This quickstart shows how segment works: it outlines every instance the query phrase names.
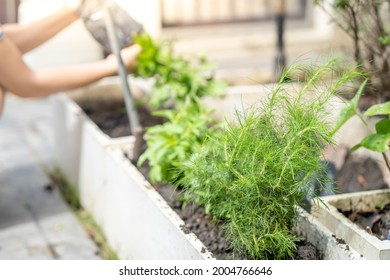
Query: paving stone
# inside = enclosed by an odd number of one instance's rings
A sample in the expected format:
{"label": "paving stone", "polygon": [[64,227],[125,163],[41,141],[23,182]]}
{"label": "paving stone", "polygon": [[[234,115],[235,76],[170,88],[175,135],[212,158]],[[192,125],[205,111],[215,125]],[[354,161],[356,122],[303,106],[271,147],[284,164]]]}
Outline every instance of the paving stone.
{"label": "paving stone", "polygon": [[77,218],[62,198],[59,192],[55,189],[48,191],[44,189],[50,182],[43,169],[53,167],[53,159],[52,152],[54,143],[51,131],[51,112],[49,99],[33,100],[23,100],[7,95],[6,108],[4,113],[0,120],[0,255],[0,259],[99,259],[98,249],[85,232]]}

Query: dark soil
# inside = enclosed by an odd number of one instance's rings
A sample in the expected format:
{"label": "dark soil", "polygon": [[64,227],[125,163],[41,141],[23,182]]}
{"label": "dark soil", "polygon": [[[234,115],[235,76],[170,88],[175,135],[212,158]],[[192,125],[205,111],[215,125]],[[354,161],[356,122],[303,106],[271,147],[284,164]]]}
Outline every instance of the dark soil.
{"label": "dark soil", "polygon": [[373,209],[373,211],[365,212],[347,211],[341,212],[353,222],[358,225],[369,233],[376,236],[381,240],[390,240],[390,203],[384,206],[383,209]]}
{"label": "dark soil", "polygon": [[218,259],[231,259],[232,252],[226,239],[223,237],[222,224],[211,221],[211,218],[205,213],[205,209],[200,206],[192,204],[183,207],[183,203],[181,199],[181,192],[172,186],[161,185],[159,186],[155,186],[157,191],[161,194],[171,207],[181,218],[185,223],[183,228],[184,232],[192,232],[200,239],[210,252]]}
{"label": "dark soil", "polygon": [[338,190],[342,193],[349,193],[388,188],[384,180],[382,172],[380,167],[376,161],[370,158],[361,158],[354,155],[348,153],[344,164],[340,171],[337,172],[336,179]]}
{"label": "dark soil", "polygon": [[[98,126],[102,131],[111,137],[114,138],[131,135],[131,130],[128,117],[123,103],[119,103],[115,104],[111,104],[110,106],[106,107],[95,108],[83,106],[83,108],[86,113]],[[152,116],[147,108],[140,106],[137,109],[141,125],[145,128],[155,125],[163,123],[164,119],[160,117]]]}
{"label": "dark soil", "polygon": [[[181,218],[185,223],[183,228],[184,232],[193,232],[203,243],[209,251],[213,253],[214,257],[220,260],[226,260],[233,259],[233,253],[223,233],[223,223],[212,221],[209,215],[206,214],[204,207],[192,204],[187,205],[184,209],[180,191],[171,186],[161,185],[159,186],[155,186],[157,191],[161,194],[171,207]],[[297,242],[297,251],[296,251],[293,259],[300,260],[320,260],[321,256],[318,250],[311,244],[303,240]],[[234,259],[241,259],[239,260],[249,259],[249,257],[245,255],[235,255]]]}
{"label": "dark soil", "polygon": [[[337,171],[335,176],[337,184],[337,190],[341,193],[350,193],[389,188],[386,184],[379,164],[374,160],[370,158],[362,158],[348,153],[341,169]],[[368,212],[344,211],[338,210],[341,212],[353,222],[361,227],[371,234],[375,235],[382,240],[390,240],[390,204],[386,204],[383,209],[374,209]]]}

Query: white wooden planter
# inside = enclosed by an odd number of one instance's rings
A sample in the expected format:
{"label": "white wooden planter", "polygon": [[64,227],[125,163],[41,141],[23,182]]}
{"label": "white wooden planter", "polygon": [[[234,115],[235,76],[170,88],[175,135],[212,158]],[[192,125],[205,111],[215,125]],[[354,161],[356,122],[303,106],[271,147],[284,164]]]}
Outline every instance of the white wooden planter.
{"label": "white wooden planter", "polygon": [[[57,148],[55,153],[57,162],[60,168],[69,181],[78,189],[83,207],[92,213],[95,219],[103,229],[106,234],[110,244],[121,259],[212,259],[212,256],[194,234],[185,234],[181,228],[185,224],[125,156],[125,151],[129,152],[133,148],[134,138],[130,136],[112,139],[105,134],[89,119],[78,105],[66,95],[59,95],[53,99],[54,117],[54,126]],[[330,231],[301,209],[297,229],[298,233],[319,248],[325,259],[358,259],[362,257],[352,249],[347,251],[346,245],[337,243]],[[218,108],[219,118],[225,117],[233,113],[236,107],[245,108],[256,102],[270,91],[269,87],[260,86],[231,88],[226,98],[216,103],[210,100],[205,101],[209,107]],[[80,98],[92,102],[92,96],[102,96],[107,100],[120,96],[117,91],[121,89],[115,81],[108,81],[88,88],[76,94]]]}
{"label": "white wooden planter", "polygon": [[124,151],[132,148],[134,141],[133,136],[112,139],[103,133],[85,114],[79,106],[66,95],[59,95],[53,99],[55,140],[57,144],[55,154],[58,165],[63,173],[72,184],[77,187],[83,207],[92,213],[95,219],[104,231],[110,244],[121,259],[194,259],[212,259],[211,255],[195,235],[191,233],[187,234],[181,229],[184,223],[165,201],[144,178],[124,155]]}
{"label": "white wooden planter", "polygon": [[312,215],[308,213],[303,209],[299,208],[298,210],[299,216],[298,215],[297,225],[295,229],[296,233],[307,241],[311,243],[321,252],[323,259],[328,260],[355,260],[364,259],[364,257],[362,256],[347,244],[340,242],[338,238],[327,228],[323,225]]}
{"label": "white wooden planter", "polygon": [[[55,155],[57,162],[68,179],[74,186],[79,187],[81,183],[81,171],[85,173],[84,169],[92,170],[94,169],[83,165],[92,157],[99,158],[103,148],[112,144],[121,143],[124,149],[126,145],[131,150],[134,140],[132,136],[113,139],[101,131],[95,123],[91,121],[77,103],[72,100],[67,94],[59,94],[51,99],[53,104],[53,122],[55,142],[57,143],[55,150]],[[106,78],[99,82],[70,93],[77,100],[81,100],[85,103],[90,104],[111,102],[123,98],[119,79],[115,77]],[[148,85],[147,83],[141,80],[132,80],[132,90],[135,97],[140,98]],[[94,159],[88,165],[98,164]]]}
{"label": "white wooden planter", "polygon": [[390,241],[386,240],[382,241],[369,233],[352,222],[337,210],[339,209],[343,211],[354,210],[372,210],[378,207],[380,208],[390,202],[390,189],[384,189],[386,190],[381,190],[344,194],[325,197],[326,206],[320,205],[314,208],[313,216],[323,225],[335,235],[339,238],[342,238],[352,248],[365,258],[370,259],[383,259],[390,260]]}

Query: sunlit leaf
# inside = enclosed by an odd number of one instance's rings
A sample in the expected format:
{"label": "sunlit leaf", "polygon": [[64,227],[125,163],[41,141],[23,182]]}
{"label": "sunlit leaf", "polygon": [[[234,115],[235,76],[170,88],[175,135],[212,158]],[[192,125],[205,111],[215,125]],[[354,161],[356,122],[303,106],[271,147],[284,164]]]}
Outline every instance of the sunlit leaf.
{"label": "sunlit leaf", "polygon": [[356,114],[356,112],[361,95],[368,81],[367,78],[360,86],[358,90],[353,99],[351,99],[341,111],[337,120],[336,125],[332,133],[336,133],[348,120]]}
{"label": "sunlit leaf", "polygon": [[387,151],[388,150],[389,150],[388,144],[390,140],[390,133],[388,134],[373,134],[366,137],[357,145],[350,150],[354,151],[360,147],[364,147],[373,151],[382,153]]}
{"label": "sunlit leaf", "polygon": [[366,116],[383,115],[390,115],[390,101],[387,101],[389,102],[374,105],[368,109],[365,113]]}
{"label": "sunlit leaf", "polygon": [[386,134],[390,133],[390,119],[384,119],[380,121],[376,124],[376,130],[377,134]]}

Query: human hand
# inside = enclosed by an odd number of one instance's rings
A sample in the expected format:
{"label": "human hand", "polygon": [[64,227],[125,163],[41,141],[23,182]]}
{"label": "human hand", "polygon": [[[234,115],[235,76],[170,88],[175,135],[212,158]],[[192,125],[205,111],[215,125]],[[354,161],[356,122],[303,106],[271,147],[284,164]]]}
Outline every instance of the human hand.
{"label": "human hand", "polygon": [[141,46],[137,44],[134,44],[129,47],[127,47],[121,50],[121,55],[125,65],[128,70],[132,72],[135,70],[137,63],[137,58],[139,54],[140,54],[142,50]]}
{"label": "human hand", "polygon": [[[141,50],[141,46],[137,44],[134,44],[130,46],[122,49],[121,52],[121,56],[124,64],[126,68],[129,72],[134,72],[135,68],[136,68],[137,62],[136,57],[140,54]],[[115,64],[116,69],[118,68],[117,63],[117,61],[115,55],[111,54],[105,59],[108,61]]]}

